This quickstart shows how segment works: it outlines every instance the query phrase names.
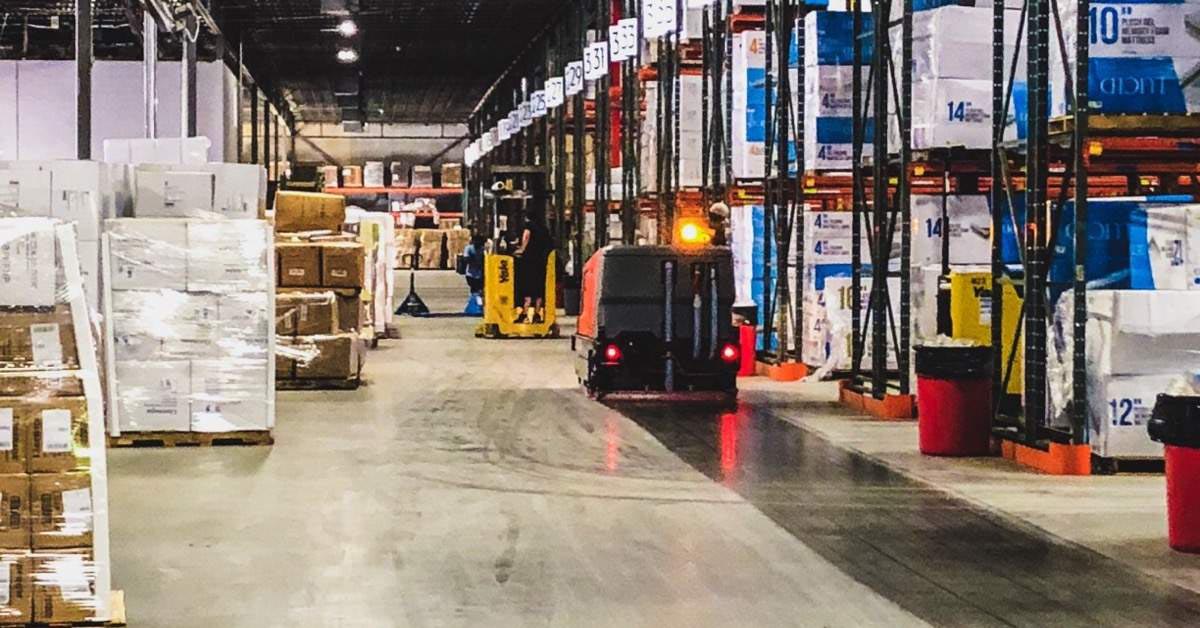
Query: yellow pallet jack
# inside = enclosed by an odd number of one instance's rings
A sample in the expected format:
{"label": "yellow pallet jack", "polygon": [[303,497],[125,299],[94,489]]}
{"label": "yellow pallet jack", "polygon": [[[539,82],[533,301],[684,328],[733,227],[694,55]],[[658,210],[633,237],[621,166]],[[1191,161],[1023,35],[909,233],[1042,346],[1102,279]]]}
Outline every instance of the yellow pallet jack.
{"label": "yellow pallet jack", "polygon": [[548,255],[544,305],[544,320],[537,323],[516,323],[516,308],[523,305],[515,302],[515,257],[508,255],[492,254],[486,255],[484,267],[484,309],[483,322],[476,328],[475,337],[499,339],[538,338],[559,338],[559,328],[556,321],[556,254],[552,252]]}

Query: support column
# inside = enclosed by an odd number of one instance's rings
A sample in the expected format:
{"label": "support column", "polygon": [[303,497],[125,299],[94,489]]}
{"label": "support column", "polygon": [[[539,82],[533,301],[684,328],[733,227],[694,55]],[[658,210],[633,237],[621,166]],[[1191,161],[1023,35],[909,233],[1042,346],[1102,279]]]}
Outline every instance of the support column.
{"label": "support column", "polygon": [[251,137],[250,158],[250,163],[259,164],[259,126],[258,89],[257,85],[251,85],[250,90]]}
{"label": "support column", "polygon": [[195,137],[197,133],[197,115],[196,103],[197,83],[196,79],[197,65],[197,46],[199,35],[199,27],[195,15],[189,15],[185,21],[185,28],[182,34],[181,91],[181,137]]}
{"label": "support column", "polygon": [[92,84],[91,77],[93,61],[93,35],[92,30],[93,20],[91,0],[76,0],[76,34],[77,98],[77,155],[80,160],[91,160],[92,126]]}
{"label": "support column", "polygon": [[146,9],[144,13],[143,26],[143,79],[145,112],[144,113],[144,127],[146,138],[152,139],[158,137],[157,126],[157,89],[156,70],[158,51],[158,26],[150,11]]}

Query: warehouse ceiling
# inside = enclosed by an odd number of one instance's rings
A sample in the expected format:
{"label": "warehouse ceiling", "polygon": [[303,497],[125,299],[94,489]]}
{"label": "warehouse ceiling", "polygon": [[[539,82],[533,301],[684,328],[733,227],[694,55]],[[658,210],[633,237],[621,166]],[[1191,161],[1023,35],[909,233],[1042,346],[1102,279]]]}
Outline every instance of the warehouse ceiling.
{"label": "warehouse ceiling", "polygon": [[[362,88],[356,103],[368,121],[463,122],[492,82],[559,13],[563,0],[212,0],[208,3],[232,50],[243,43],[246,65],[258,81],[294,104],[297,118],[309,122],[338,122],[344,116],[334,89],[349,78]],[[0,58],[66,58],[72,56],[74,0],[0,0]],[[95,0],[97,58],[141,58],[139,40],[130,25],[141,23],[138,11],[129,9],[130,0]],[[361,32],[347,40],[336,31],[344,13],[350,13]],[[342,64],[336,58],[339,47],[353,46],[360,55],[356,64]],[[177,46],[163,41],[164,56],[178,56]],[[215,56],[215,42],[206,41],[201,56]]]}

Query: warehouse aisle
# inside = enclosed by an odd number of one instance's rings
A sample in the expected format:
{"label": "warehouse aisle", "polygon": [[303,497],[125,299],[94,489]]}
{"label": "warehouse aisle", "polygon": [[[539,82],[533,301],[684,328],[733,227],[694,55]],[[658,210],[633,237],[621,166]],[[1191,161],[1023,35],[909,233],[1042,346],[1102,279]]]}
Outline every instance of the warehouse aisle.
{"label": "warehouse aisle", "polygon": [[[1129,572],[1089,553],[1050,544],[991,520],[838,449],[773,416],[767,401],[731,414],[649,407],[613,409],[589,401],[576,391],[565,341],[503,342],[474,340],[468,319],[403,320],[403,339],[369,355],[369,386],[354,393],[282,393],[275,449],[120,450],[112,452],[112,535],[116,586],[126,589],[132,626],[388,626],[899,626],[923,624],[1030,625],[1194,623],[1199,616],[1195,597]],[[436,311],[458,308],[461,292],[454,275],[422,275],[422,295]]]}

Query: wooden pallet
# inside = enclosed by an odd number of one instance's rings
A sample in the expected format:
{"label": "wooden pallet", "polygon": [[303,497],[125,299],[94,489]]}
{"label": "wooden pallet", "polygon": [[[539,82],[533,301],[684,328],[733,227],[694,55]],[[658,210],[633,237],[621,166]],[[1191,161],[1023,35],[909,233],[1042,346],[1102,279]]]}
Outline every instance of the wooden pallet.
{"label": "wooden pallet", "polygon": [[108,447],[113,448],[140,448],[154,447],[163,448],[186,447],[245,446],[269,446],[274,444],[273,434],[268,431],[237,431],[217,433],[185,432],[129,432],[116,437],[108,436]]}
{"label": "wooden pallet", "polygon": [[361,387],[364,382],[360,377],[351,379],[276,379],[276,389],[282,391],[308,391],[331,390],[355,390]]}
{"label": "wooden pallet", "polygon": [[1165,473],[1165,461],[1161,458],[1105,458],[1092,454],[1092,465],[1093,473],[1099,475],[1132,474],[1153,474],[1157,475]]}

